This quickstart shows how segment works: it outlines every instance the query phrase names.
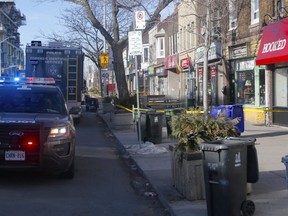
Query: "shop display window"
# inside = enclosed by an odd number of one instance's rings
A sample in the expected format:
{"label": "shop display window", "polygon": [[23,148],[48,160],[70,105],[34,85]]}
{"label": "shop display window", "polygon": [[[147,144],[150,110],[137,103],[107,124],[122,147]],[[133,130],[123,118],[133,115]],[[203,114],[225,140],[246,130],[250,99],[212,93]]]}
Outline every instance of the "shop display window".
{"label": "shop display window", "polygon": [[265,71],[266,70],[262,69],[260,71],[259,69],[260,84],[259,82],[260,98],[260,105],[263,106],[266,104],[265,97]]}
{"label": "shop display window", "polygon": [[255,93],[254,76],[253,71],[240,71],[238,72],[237,73],[237,96],[236,94],[237,99],[237,103],[246,104],[255,104]]}

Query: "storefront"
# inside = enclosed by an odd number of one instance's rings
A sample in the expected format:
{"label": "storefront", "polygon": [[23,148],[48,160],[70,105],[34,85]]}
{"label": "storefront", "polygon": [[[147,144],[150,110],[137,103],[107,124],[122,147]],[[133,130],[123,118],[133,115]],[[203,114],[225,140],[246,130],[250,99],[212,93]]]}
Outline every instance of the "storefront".
{"label": "storefront", "polygon": [[167,72],[164,68],[164,65],[160,65],[156,67],[155,68],[155,74],[157,77],[158,82],[157,87],[158,85],[157,90],[157,94],[160,95],[167,95],[168,93],[168,87],[167,76]]}
{"label": "storefront", "polygon": [[165,62],[165,68],[164,68],[167,74],[167,94],[169,98],[174,99],[179,99],[179,87],[180,77],[176,69],[178,60],[178,54],[173,54],[175,55],[170,55],[166,57]]}
{"label": "storefront", "polygon": [[271,77],[270,80],[266,80],[266,83],[268,83],[265,95],[265,106],[270,110],[274,110],[270,114],[272,119],[269,120],[273,123],[288,126],[288,97],[287,93],[288,85],[288,46],[287,42],[288,34],[287,30],[288,22],[288,18],[285,18],[267,26],[263,27],[263,33],[258,53],[256,60],[256,65],[265,65],[265,71],[266,77]]}
{"label": "storefront", "polygon": [[[220,70],[222,62],[220,61],[221,55],[222,46],[220,42],[213,42],[210,47],[208,54],[208,74],[207,78],[208,78],[207,82],[208,96],[208,105],[211,106],[219,105],[219,101],[222,96],[221,90],[223,86],[223,72],[224,71]],[[196,51],[196,58],[195,63],[196,61],[197,81],[198,90],[197,95],[198,95],[197,100],[197,104],[202,105],[203,103],[203,75],[204,71],[203,67],[204,57],[204,47],[199,47]]]}

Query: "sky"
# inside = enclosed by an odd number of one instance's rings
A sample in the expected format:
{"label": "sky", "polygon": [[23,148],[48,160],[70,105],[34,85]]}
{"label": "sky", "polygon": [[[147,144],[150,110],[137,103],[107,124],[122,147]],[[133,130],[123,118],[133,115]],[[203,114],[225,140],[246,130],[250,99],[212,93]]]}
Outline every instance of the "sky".
{"label": "sky", "polygon": [[38,40],[45,41],[41,33],[42,31],[46,35],[52,34],[54,32],[58,32],[56,33],[63,32],[64,27],[58,22],[60,22],[58,18],[65,9],[71,5],[71,2],[70,4],[66,2],[59,0],[55,2],[50,2],[52,1],[47,0],[41,3],[37,0],[14,0],[16,8],[23,14],[26,16],[26,25],[20,27],[18,30],[20,34],[20,43],[25,47],[27,43],[31,43],[32,40]]}
{"label": "sky", "polygon": [[[14,0],[16,7],[20,12],[26,16],[26,25],[19,27],[18,31],[20,34],[20,43],[25,47],[27,43],[31,43],[32,40],[39,40],[44,42],[47,41],[43,37],[41,31],[46,35],[52,35],[55,31],[58,35],[65,30],[62,29],[66,27],[61,26],[59,18],[65,9],[73,6],[73,4],[66,2],[62,0],[48,0],[44,1],[36,0]],[[172,14],[174,6],[171,8],[167,9],[166,14],[168,15]]]}

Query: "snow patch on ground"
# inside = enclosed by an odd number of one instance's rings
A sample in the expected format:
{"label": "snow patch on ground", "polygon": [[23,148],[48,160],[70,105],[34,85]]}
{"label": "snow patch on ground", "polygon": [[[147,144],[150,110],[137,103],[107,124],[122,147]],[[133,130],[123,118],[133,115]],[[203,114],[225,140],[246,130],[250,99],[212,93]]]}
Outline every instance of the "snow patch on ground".
{"label": "snow patch on ground", "polygon": [[131,154],[156,154],[165,153],[169,151],[164,147],[161,147],[154,144],[150,142],[145,142],[145,143],[129,145],[125,145],[126,150]]}

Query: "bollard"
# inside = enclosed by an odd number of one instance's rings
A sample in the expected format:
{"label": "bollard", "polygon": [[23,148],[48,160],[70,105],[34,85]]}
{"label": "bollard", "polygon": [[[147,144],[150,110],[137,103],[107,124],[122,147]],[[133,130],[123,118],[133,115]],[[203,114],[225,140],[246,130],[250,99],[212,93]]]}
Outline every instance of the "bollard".
{"label": "bollard", "polygon": [[286,170],[286,175],[287,189],[288,187],[288,155],[287,155],[283,157],[282,158],[281,162],[284,163]]}

